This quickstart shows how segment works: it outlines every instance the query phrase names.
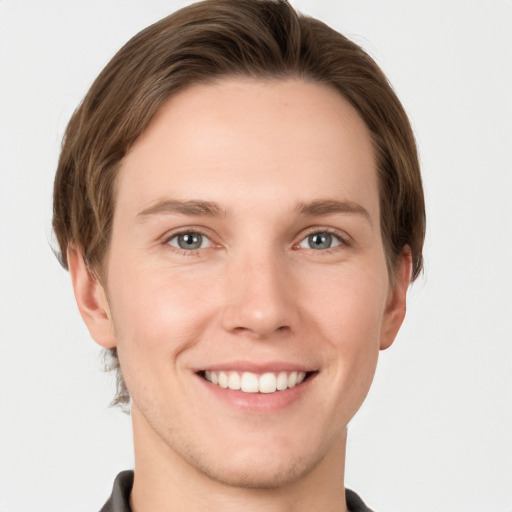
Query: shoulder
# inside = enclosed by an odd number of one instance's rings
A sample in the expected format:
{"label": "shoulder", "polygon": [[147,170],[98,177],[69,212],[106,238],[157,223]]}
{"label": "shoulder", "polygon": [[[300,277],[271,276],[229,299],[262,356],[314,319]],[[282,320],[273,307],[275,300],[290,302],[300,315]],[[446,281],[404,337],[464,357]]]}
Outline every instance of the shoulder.
{"label": "shoulder", "polygon": [[129,498],[133,483],[134,474],[132,470],[119,473],[114,482],[112,493],[110,497],[100,511],[101,512],[131,512],[129,502]]}
{"label": "shoulder", "polygon": [[368,508],[358,494],[353,491],[346,489],[346,499],[347,507],[350,512],[374,512],[369,508]]}

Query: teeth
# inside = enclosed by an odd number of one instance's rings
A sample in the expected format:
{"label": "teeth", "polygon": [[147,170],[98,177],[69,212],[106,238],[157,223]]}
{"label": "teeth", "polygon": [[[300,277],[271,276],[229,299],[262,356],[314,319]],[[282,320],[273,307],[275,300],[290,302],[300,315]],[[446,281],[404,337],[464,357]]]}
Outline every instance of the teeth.
{"label": "teeth", "polygon": [[218,385],[223,388],[227,388],[228,386],[229,378],[228,380],[228,375],[224,372],[220,372],[219,374],[218,381]]}
{"label": "teeth", "polygon": [[286,372],[280,372],[277,378],[277,390],[283,390],[287,389],[288,385],[288,376]]}
{"label": "teeth", "polygon": [[259,384],[257,374],[246,372],[242,375],[240,388],[242,392],[250,393],[257,393],[259,390]]}
{"label": "teeth", "polygon": [[229,375],[228,384],[228,388],[234,390],[239,390],[241,387],[241,380],[239,374],[236,372],[230,372]]}
{"label": "teeth", "polygon": [[276,391],[277,387],[277,379],[275,373],[265,373],[260,377],[259,384],[259,391],[262,393],[272,393]]}
{"label": "teeth", "polygon": [[305,379],[306,373],[297,371],[287,372],[283,371],[278,373],[269,372],[262,374],[258,374],[250,372],[244,372],[240,375],[237,371],[205,371],[204,376],[206,380],[223,388],[227,388],[233,390],[240,390],[246,393],[272,393],[294,387],[299,384]]}

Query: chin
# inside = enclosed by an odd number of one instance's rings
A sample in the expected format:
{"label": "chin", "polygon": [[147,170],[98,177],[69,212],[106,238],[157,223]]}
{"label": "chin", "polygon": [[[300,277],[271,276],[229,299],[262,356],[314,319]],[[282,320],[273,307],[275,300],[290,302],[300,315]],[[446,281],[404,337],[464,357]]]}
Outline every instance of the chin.
{"label": "chin", "polygon": [[291,464],[289,459],[285,461],[253,461],[232,461],[228,464],[220,466],[214,465],[199,465],[198,469],[207,477],[222,484],[234,487],[250,489],[266,489],[281,488],[295,483],[311,471],[317,465],[317,461],[313,461],[299,458]]}
{"label": "chin", "polygon": [[224,449],[216,449],[214,454],[206,450],[199,453],[195,450],[189,451],[187,455],[190,463],[201,473],[210,479],[228,486],[242,488],[263,489],[282,488],[299,481],[315,469],[325,457],[328,450],[326,446],[315,446],[311,439],[308,444],[301,439],[281,439],[263,436],[264,440],[255,435],[251,443],[250,437],[243,440],[234,440],[227,444],[222,442],[216,447]]}

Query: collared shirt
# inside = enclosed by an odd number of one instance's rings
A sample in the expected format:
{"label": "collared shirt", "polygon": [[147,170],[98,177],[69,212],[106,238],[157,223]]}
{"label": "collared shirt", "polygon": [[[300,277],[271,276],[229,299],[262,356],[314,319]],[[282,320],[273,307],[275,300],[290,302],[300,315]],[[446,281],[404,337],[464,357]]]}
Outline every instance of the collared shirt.
{"label": "collared shirt", "polygon": [[[110,497],[100,511],[101,512],[132,512],[129,503],[129,498],[133,483],[134,474],[133,471],[124,471],[119,474],[115,480],[112,493]],[[351,512],[372,512],[355,492],[347,489],[346,492],[346,499],[348,510]]]}

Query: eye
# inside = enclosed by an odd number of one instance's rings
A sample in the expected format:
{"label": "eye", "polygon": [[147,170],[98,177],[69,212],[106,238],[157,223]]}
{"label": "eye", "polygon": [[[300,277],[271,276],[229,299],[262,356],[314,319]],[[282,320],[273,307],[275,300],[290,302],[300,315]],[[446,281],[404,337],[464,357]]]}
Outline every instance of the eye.
{"label": "eye", "polygon": [[206,236],[200,233],[190,231],[192,232],[183,232],[175,235],[168,239],[166,243],[172,246],[180,249],[189,251],[207,248],[212,245],[212,241]]}
{"label": "eye", "polygon": [[332,233],[325,231],[320,231],[312,233],[302,240],[298,245],[300,248],[318,250],[324,250],[333,248],[342,244],[342,240],[337,236]]}

